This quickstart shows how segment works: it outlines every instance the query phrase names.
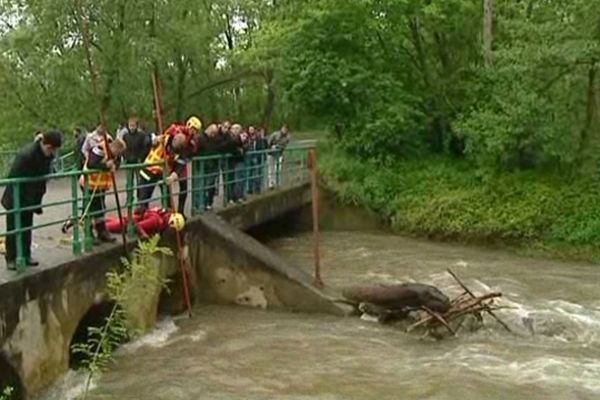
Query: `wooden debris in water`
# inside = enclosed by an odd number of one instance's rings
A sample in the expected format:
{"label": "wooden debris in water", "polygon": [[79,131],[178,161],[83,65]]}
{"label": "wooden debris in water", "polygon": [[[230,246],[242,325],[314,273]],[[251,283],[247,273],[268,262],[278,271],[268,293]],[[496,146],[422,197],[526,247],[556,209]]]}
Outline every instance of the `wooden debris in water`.
{"label": "wooden debris in water", "polygon": [[407,333],[419,328],[425,328],[426,332],[435,336],[440,336],[434,333],[441,328],[445,328],[450,334],[454,336],[464,320],[464,317],[471,315],[476,318],[479,322],[483,323],[483,318],[482,314],[487,314],[491,316],[502,326],[509,332],[513,332],[493,311],[505,308],[495,304],[495,300],[503,295],[497,292],[477,296],[448,268],[448,273],[455,279],[464,292],[452,300],[450,308],[445,313],[438,313],[425,307],[421,307],[422,312],[420,318],[406,329]]}

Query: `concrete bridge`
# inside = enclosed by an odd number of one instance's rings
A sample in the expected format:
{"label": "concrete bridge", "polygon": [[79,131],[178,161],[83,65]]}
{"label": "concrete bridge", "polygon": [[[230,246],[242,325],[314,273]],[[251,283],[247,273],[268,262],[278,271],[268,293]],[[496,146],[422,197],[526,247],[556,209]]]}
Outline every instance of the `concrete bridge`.
{"label": "concrete bridge", "polygon": [[[105,317],[109,308],[105,298],[105,273],[117,266],[122,255],[122,245],[106,245],[91,253],[77,257],[54,251],[38,249],[37,255],[44,258],[46,267],[32,270],[20,275],[3,276],[0,286],[0,387],[11,385],[17,389],[17,398],[28,398],[42,392],[65,373],[76,360],[71,351],[71,345],[87,332],[87,328]],[[242,204],[203,214],[188,221],[186,228],[186,253],[191,265],[192,291],[194,303],[207,302],[269,308],[281,308],[296,311],[344,314],[345,310],[331,301],[332,294],[313,286],[313,278],[279,257],[244,232],[305,207],[311,200],[310,185],[305,181],[283,189],[271,191]],[[159,298],[147,300],[157,304],[161,313],[181,313],[184,309],[177,259],[165,256],[160,262],[172,279],[170,294],[162,293]],[[165,244],[175,248],[173,233],[166,232],[163,238]]]}

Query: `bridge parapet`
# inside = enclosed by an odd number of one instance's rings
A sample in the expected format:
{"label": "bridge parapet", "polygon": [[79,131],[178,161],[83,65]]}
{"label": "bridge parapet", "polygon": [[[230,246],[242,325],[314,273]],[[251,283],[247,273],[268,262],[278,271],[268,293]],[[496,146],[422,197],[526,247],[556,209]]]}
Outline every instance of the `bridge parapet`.
{"label": "bridge parapet", "polygon": [[[247,152],[244,156],[220,155],[196,157],[189,163],[187,175],[179,179],[178,184],[171,187],[167,185],[167,169],[163,163],[154,164],[163,167],[163,179],[152,183],[145,183],[139,179],[140,173],[148,164],[124,165],[116,175],[116,187],[105,192],[106,206],[104,212],[117,213],[117,197],[122,207],[126,233],[130,240],[136,241],[139,232],[135,222],[135,214],[142,204],[138,195],[142,190],[157,186],[160,190],[153,190],[149,198],[142,203],[150,206],[168,209],[172,206],[171,197],[186,196],[191,197],[184,210],[187,216],[197,216],[209,209],[223,209],[243,199],[259,196],[273,189],[282,189],[308,181],[307,153],[315,147],[315,142],[294,143],[282,151],[263,150]],[[48,259],[41,260],[51,265],[67,257],[69,252],[77,256],[94,251],[94,240],[93,231],[94,219],[103,211],[90,211],[90,203],[100,195],[89,188],[89,176],[99,171],[79,171],[70,169],[40,178],[22,178],[0,179],[0,191],[12,185],[15,208],[8,210],[0,210],[0,237],[3,241],[9,234],[16,238],[17,267],[19,272],[24,272],[26,261],[22,237],[35,232],[36,245],[52,252]],[[48,180],[48,191],[41,206],[44,215],[37,216],[31,227],[24,226],[23,213],[38,210],[38,206],[22,207],[20,193],[24,185],[41,179]],[[60,232],[65,223],[69,226],[70,233]],[[0,282],[4,274],[0,259]],[[8,223],[8,216],[12,217],[12,226],[9,230]]]}
{"label": "bridge parapet", "polygon": [[[13,275],[10,280],[0,283],[0,373],[0,386],[10,384],[19,388],[27,395],[40,393],[66,372],[73,360],[70,349],[79,332],[85,332],[91,316],[100,312],[105,301],[106,272],[118,266],[123,248],[118,244],[104,246],[79,256],[71,255],[52,266]],[[188,221],[185,235],[192,268],[192,287],[196,301],[201,301],[341,314],[345,311],[332,303],[328,294],[313,286],[310,277],[269,250],[243,232],[271,221],[309,204],[311,200],[310,185],[302,180],[288,180],[285,186],[254,197],[243,203],[220,209],[215,213],[200,213]],[[169,297],[171,312],[183,311],[184,305],[178,286],[172,286],[175,290]],[[171,272],[174,283],[179,281],[179,272],[175,259],[163,258],[161,268]],[[166,244],[175,248],[174,233],[167,231],[163,237]],[[148,299],[148,303],[157,303],[157,299]],[[226,285],[221,281],[225,272]]]}

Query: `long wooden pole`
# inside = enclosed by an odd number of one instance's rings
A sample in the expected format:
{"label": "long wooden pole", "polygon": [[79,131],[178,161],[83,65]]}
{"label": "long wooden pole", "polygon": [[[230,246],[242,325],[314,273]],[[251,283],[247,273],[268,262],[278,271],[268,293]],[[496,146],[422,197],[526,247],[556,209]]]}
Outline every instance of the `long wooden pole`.
{"label": "long wooden pole", "polygon": [[[81,0],[75,0],[75,14],[80,26],[81,33],[90,75],[92,88],[94,96],[98,104],[102,129],[101,132],[105,145],[106,156],[108,160],[115,160],[112,153],[108,142],[107,127],[103,103],[99,93],[97,81],[97,71],[95,65],[89,37],[89,28],[87,19],[84,15],[83,5]],[[110,173],[112,185],[115,197],[115,201],[117,209],[118,218],[121,223],[121,233],[124,251],[127,257],[129,253],[127,243],[126,229],[123,220],[118,188],[114,172],[111,169]]]}
{"label": "long wooden pole", "polygon": [[309,166],[311,182],[312,209],[313,231],[313,252],[315,268],[314,274],[315,284],[320,287],[324,285],[321,277],[320,254],[320,243],[319,220],[319,207],[318,200],[319,196],[318,187],[318,173],[316,151],[312,149],[308,153],[309,161],[308,166]]}
{"label": "long wooden pole", "polygon": [[[183,242],[180,231],[175,230],[178,252],[178,256],[182,277],[182,282],[184,293],[184,299],[188,310],[188,314],[191,319],[192,315],[192,309],[187,270],[187,260],[185,256]],[[156,115],[157,127],[160,134],[164,133],[163,132],[162,105],[160,86],[160,82],[158,74],[158,69],[155,65],[152,76],[152,80],[154,95],[155,111]],[[176,206],[173,194],[173,185],[169,185],[169,195],[171,204],[172,212],[176,212]]]}

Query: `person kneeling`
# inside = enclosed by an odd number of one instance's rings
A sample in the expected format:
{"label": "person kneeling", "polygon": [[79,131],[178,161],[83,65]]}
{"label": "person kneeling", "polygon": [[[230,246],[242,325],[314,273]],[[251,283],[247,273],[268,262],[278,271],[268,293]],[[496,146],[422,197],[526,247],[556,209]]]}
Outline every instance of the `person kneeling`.
{"label": "person kneeling", "polygon": [[112,175],[118,167],[118,163],[119,157],[123,154],[127,147],[124,141],[120,139],[112,141],[109,140],[109,147],[110,153],[107,152],[106,144],[104,140],[89,152],[84,167],[84,175],[81,176],[80,183],[84,188],[85,180],[85,175],[87,171],[94,170],[94,172],[89,173],[87,177],[90,194],[88,199],[84,198],[83,209],[84,215],[90,216],[94,222],[94,227],[97,235],[94,239],[94,244],[107,243],[113,243],[116,239],[110,235],[106,227],[105,216],[106,207],[105,202],[106,192],[112,188]]}

